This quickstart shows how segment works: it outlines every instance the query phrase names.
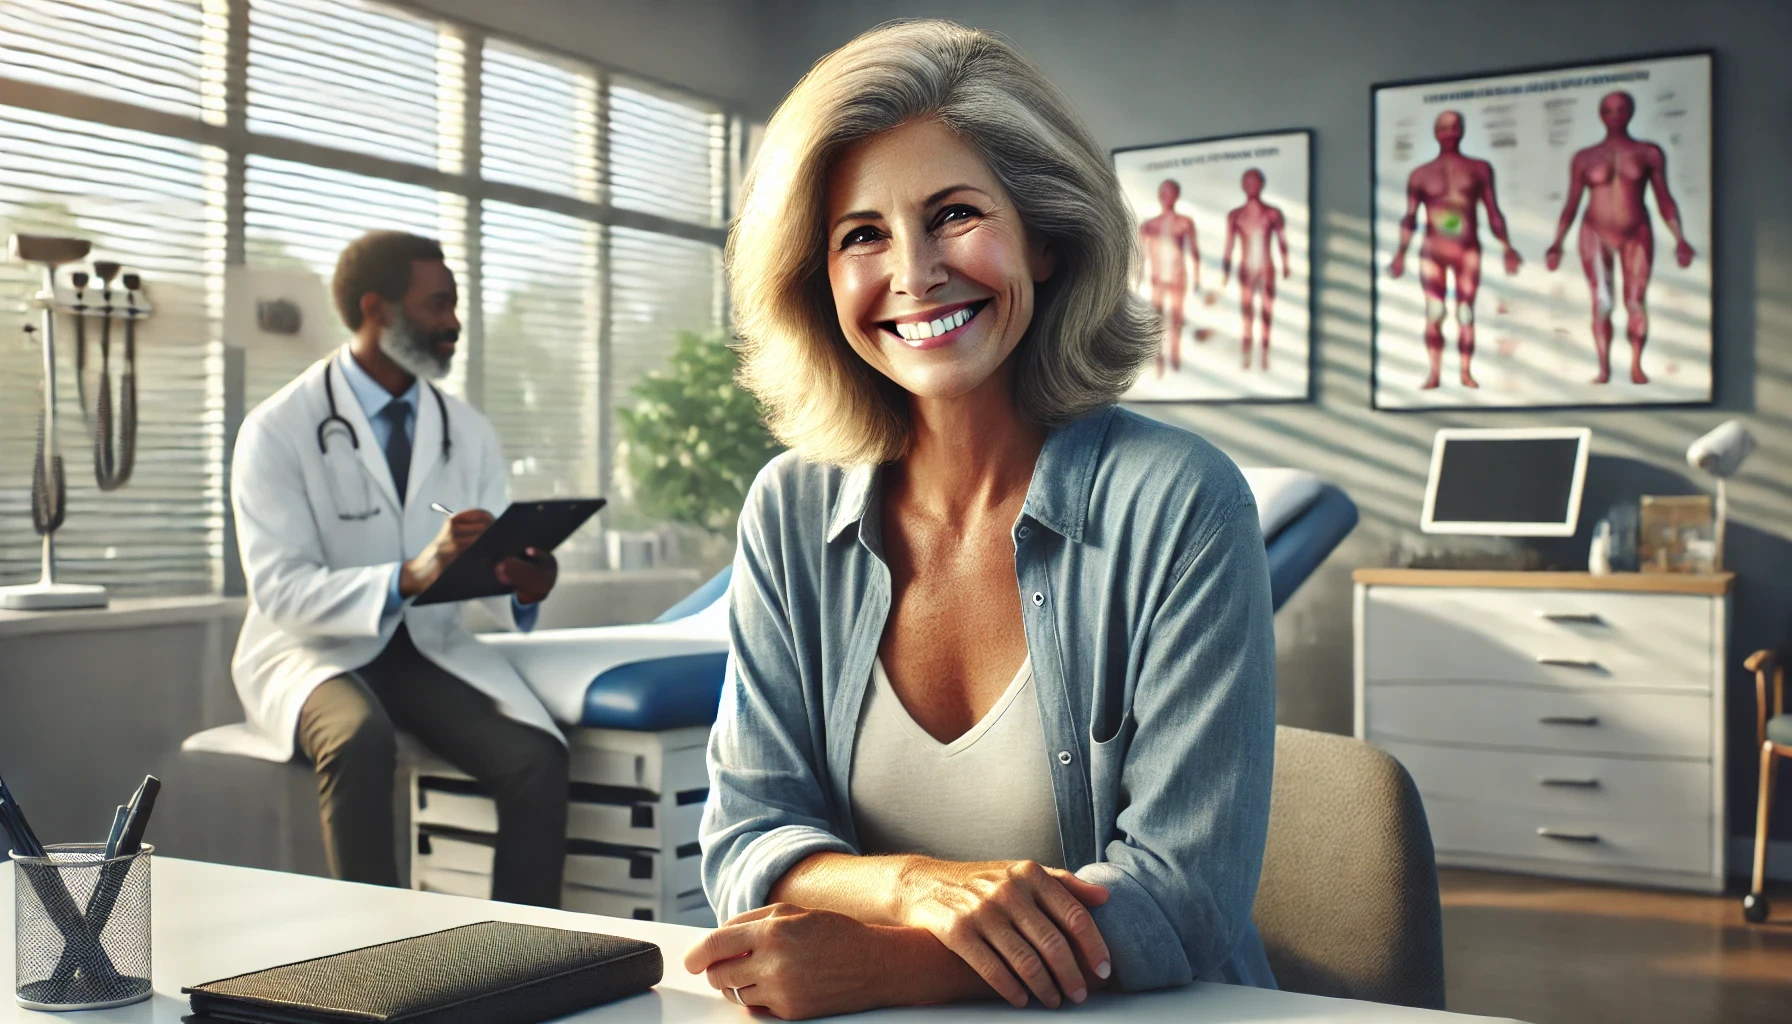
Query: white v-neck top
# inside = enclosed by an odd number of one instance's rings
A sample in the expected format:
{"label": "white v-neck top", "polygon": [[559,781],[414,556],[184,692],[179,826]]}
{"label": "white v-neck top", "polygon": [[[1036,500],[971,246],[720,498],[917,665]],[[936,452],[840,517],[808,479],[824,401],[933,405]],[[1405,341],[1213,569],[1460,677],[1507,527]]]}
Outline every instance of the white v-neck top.
{"label": "white v-neck top", "polygon": [[863,854],[918,853],[946,860],[1032,860],[1047,866],[1064,867],[1064,858],[1048,760],[1029,657],[989,712],[965,734],[943,745],[914,721],[895,693],[880,659],[875,658],[856,733],[849,783],[852,814]]}

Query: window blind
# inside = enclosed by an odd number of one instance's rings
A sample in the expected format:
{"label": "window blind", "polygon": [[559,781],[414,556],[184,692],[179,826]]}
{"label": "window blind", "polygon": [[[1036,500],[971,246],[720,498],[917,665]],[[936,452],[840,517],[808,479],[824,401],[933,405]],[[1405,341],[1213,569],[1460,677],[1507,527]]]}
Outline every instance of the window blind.
{"label": "window blind", "polygon": [[[511,498],[599,495],[598,452],[608,435],[599,422],[600,231],[600,225],[550,212],[498,202],[485,203],[482,220],[485,394],[484,410],[498,432],[510,462]],[[571,565],[594,557],[598,541],[596,524],[589,524],[562,551],[561,560]]]}
{"label": "window blind", "polygon": [[[349,333],[334,304],[331,284],[338,257],[346,245],[367,231],[381,229],[404,230],[438,239],[443,246],[448,265],[463,288],[467,279],[464,198],[404,183],[251,155],[245,173],[245,248],[249,288],[270,292],[245,296],[248,301],[280,295],[300,305],[305,327],[300,338],[254,333],[230,341],[245,348],[245,409],[252,407],[282,387],[322,355],[346,341]],[[464,395],[465,365],[464,346],[450,377],[437,383],[445,390]],[[463,294],[461,316],[466,317],[466,298]]]}
{"label": "window blind", "polygon": [[432,20],[393,7],[357,0],[251,0],[249,11],[248,96],[247,125],[250,131],[458,171],[464,109],[464,60],[458,36]]}
{"label": "window blind", "polygon": [[612,202],[617,206],[707,225],[720,225],[723,216],[725,183],[726,123],[722,113],[621,82],[612,82],[609,92],[609,121],[608,144]]}
{"label": "window blind", "polygon": [[7,0],[0,4],[0,74],[24,81],[67,89],[182,116],[223,123],[225,29],[223,0]]}
{"label": "window blind", "polygon": [[[606,206],[714,228],[725,219],[730,120],[705,101],[444,20],[405,4],[362,0],[0,0],[0,231],[59,231],[93,239],[95,255],[143,272],[156,314],[139,335],[140,451],[132,483],[118,492],[98,493],[74,395],[72,329],[59,336],[61,439],[70,481],[69,523],[58,533],[59,565],[67,579],[104,581],[122,596],[212,591],[224,574],[225,344],[243,346],[246,356],[245,408],[261,402],[346,337],[329,290],[339,250],[366,229],[399,228],[438,238],[462,287],[460,315],[485,333],[469,339],[444,389],[466,395],[469,371],[511,458],[512,487],[518,496],[603,493],[599,472],[617,438],[602,410],[632,403],[631,385],[664,364],[680,328],[713,334],[723,324],[720,246],[639,229],[604,227]],[[37,355],[0,335],[0,585],[35,579],[39,545],[26,513],[36,417]],[[101,122],[132,123],[118,105],[54,102],[83,121],[24,109],[34,94],[7,83],[38,85],[194,121],[157,120],[165,136],[114,129]],[[256,298],[302,299],[303,337],[265,334],[253,323]],[[30,268],[0,264],[0,328],[20,343],[18,300],[36,287]],[[246,68],[225,68],[231,16],[246,14]],[[226,70],[245,76],[241,122],[226,117]],[[572,564],[600,562],[595,526],[571,543]],[[229,146],[245,170],[240,192],[226,188],[228,155],[200,141]],[[478,97],[480,150],[468,147],[465,117]],[[222,267],[225,252],[238,251],[232,225],[242,224],[245,266]],[[467,39],[481,39],[478,78],[468,78]],[[594,205],[583,208],[503,187],[512,185]],[[442,172],[425,178],[388,160]]]}
{"label": "window blind", "polygon": [[628,228],[615,228],[611,235],[612,293],[613,314],[611,323],[612,391],[616,408],[633,407],[632,386],[645,376],[666,366],[680,330],[709,336],[721,330],[721,249],[715,245]]}
{"label": "window blind", "polygon": [[[67,519],[56,535],[59,579],[104,584],[117,596],[211,592],[221,575],[224,502],[222,470],[223,410],[219,329],[223,265],[223,153],[207,147],[11,107],[0,107],[0,236],[20,232],[72,235],[92,241],[91,259],[114,260],[140,275],[155,314],[137,326],[139,428],[134,474],[125,488],[104,494],[95,485],[91,435],[85,433],[76,391],[74,322],[63,316],[57,326],[59,440],[67,478]],[[42,375],[40,349],[23,344],[22,325],[39,319],[19,306],[40,285],[40,269],[0,261],[0,585],[34,582],[39,576],[40,540],[30,524],[30,479]],[[88,402],[94,403],[100,329],[98,319],[88,321]],[[114,403],[122,366],[122,326],[112,330]]]}
{"label": "window blind", "polygon": [[482,53],[481,162],[483,177],[592,201],[599,199],[598,88],[596,72],[589,66],[563,61],[497,40],[487,42]]}

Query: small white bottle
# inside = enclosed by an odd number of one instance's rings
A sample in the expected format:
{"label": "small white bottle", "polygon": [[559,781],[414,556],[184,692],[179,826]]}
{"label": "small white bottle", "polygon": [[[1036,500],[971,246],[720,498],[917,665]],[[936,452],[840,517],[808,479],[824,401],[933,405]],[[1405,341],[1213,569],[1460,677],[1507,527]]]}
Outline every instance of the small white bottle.
{"label": "small white bottle", "polygon": [[1612,528],[1610,522],[1602,519],[1597,525],[1590,545],[1588,563],[1590,575],[1605,576],[1611,573],[1610,553],[1612,538]]}

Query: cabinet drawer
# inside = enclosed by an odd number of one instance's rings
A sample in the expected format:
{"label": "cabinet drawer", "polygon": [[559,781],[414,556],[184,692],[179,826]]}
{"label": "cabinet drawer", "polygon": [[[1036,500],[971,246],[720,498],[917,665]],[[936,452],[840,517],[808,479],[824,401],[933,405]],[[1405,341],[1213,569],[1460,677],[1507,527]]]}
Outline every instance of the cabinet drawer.
{"label": "cabinet drawer", "polygon": [[1413,740],[1450,744],[1464,743],[1588,754],[1625,754],[1709,758],[1711,750],[1711,711],[1709,695],[1534,689],[1496,684],[1434,682],[1368,685],[1363,692],[1366,739],[1378,745]]}
{"label": "cabinet drawer", "polygon": [[1477,802],[1444,797],[1425,797],[1424,804],[1438,860],[1447,864],[1453,857],[1494,856],[1702,873],[1711,872],[1713,852],[1710,822],[1614,815],[1578,814],[1485,806]]}
{"label": "cabinet drawer", "polygon": [[1710,763],[1669,761],[1484,750],[1391,742],[1382,747],[1405,766],[1428,805],[1435,800],[1450,800],[1489,810],[1526,810],[1548,815],[1646,818],[1700,828],[1712,818],[1713,795]]}
{"label": "cabinet drawer", "polygon": [[1373,586],[1367,589],[1364,615],[1365,671],[1369,682],[1427,679],[1508,681],[1537,684],[1582,685],[1605,683],[1710,687],[1712,676],[1714,598],[1691,595],[1563,591]]}

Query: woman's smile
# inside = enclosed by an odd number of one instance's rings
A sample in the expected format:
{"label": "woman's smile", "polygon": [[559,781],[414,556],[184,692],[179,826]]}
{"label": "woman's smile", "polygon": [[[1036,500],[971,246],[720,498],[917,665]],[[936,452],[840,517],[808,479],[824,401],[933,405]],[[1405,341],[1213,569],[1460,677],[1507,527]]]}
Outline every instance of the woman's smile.
{"label": "woman's smile", "polygon": [[878,327],[915,350],[930,350],[952,344],[971,328],[976,317],[992,300],[983,299],[939,307],[919,313],[879,322]]}

